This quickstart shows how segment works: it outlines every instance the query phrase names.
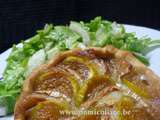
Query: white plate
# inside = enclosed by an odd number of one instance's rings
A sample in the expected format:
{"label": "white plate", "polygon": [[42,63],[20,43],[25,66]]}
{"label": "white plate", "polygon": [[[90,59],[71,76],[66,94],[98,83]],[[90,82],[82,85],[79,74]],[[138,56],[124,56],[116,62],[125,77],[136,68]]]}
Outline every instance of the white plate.
{"label": "white plate", "polygon": [[[137,36],[138,37],[142,37],[147,35],[147,36],[152,38],[153,39],[160,39],[160,31],[159,31],[152,29],[144,27],[135,26],[131,25],[125,25],[126,31],[129,32],[135,32]],[[154,50],[147,54],[147,56],[150,62],[150,66],[149,66],[156,74],[160,76],[160,61],[159,63],[160,59],[160,48],[158,48]],[[1,77],[6,65],[6,59],[11,51],[11,49],[8,50],[4,52],[5,53],[0,54],[0,77]],[[0,120],[13,120],[13,117],[11,116],[6,117],[0,118]]]}

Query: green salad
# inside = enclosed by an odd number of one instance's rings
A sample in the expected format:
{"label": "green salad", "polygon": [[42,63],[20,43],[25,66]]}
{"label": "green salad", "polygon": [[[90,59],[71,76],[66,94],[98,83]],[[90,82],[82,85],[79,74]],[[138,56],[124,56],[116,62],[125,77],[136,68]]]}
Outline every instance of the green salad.
{"label": "green salad", "polygon": [[46,24],[43,30],[38,30],[36,35],[29,39],[21,42],[22,47],[18,47],[15,45],[13,45],[12,50],[7,60],[7,66],[4,71],[2,80],[0,82],[0,109],[5,106],[6,114],[12,113],[14,108],[15,102],[21,91],[22,86],[26,76],[30,74],[34,68],[41,64],[45,63],[55,55],[61,51],[64,51],[79,47],[79,48],[83,48],[95,46],[98,47],[102,47],[106,45],[112,45],[120,49],[125,50],[131,51],[137,58],[145,64],[148,65],[149,63],[145,56],[145,51],[148,47],[159,44],[160,41],[156,40],[152,40],[147,37],[137,38],[134,33],[127,33],[123,25],[112,22],[106,20],[102,20],[101,17],[97,17],[89,22],[85,22],[81,21],[79,22],[71,21],[69,25],[64,26],[60,25],[61,26],[55,26],[51,24]]}

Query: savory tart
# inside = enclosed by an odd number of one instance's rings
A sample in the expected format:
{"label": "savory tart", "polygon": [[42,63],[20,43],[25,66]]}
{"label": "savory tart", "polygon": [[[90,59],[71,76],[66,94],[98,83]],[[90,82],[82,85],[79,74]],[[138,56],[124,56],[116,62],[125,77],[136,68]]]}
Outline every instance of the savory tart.
{"label": "savory tart", "polygon": [[14,117],[15,120],[160,120],[160,78],[154,74],[154,73],[138,60],[129,52],[120,50],[111,46],[107,46],[103,48],[97,48],[75,49],[65,52],[63,52],[55,56],[48,64],[42,65],[38,68],[34,70],[30,76],[25,80],[21,94],[15,106]]}

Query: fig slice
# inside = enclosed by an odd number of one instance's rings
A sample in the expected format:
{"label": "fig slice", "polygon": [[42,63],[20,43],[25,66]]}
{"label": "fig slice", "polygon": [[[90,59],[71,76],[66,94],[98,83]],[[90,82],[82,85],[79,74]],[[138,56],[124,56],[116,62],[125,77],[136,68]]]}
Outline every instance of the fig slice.
{"label": "fig slice", "polygon": [[148,108],[142,106],[138,106],[138,103],[132,98],[128,96],[123,96],[115,106],[116,110],[118,114],[118,120],[154,120],[147,110]]}
{"label": "fig slice", "polygon": [[72,98],[77,94],[78,88],[78,84],[76,80],[76,79],[71,76],[69,76],[62,72],[58,70],[47,70],[47,71],[43,73],[43,74],[39,76],[39,78],[35,80],[34,87],[34,92],[41,94],[46,94],[53,97],[57,98],[61,98],[65,99],[69,101],[71,101]]}
{"label": "fig slice", "polygon": [[64,58],[63,64],[62,62],[63,68],[61,69],[65,69],[69,74],[74,75],[77,79],[80,85],[83,85],[84,81],[89,79],[92,78],[95,72],[95,70],[94,70],[92,65],[90,64],[89,63],[90,59],[89,61],[89,58],[83,57],[74,56],[71,56],[67,57],[65,60]]}
{"label": "fig slice", "polygon": [[139,82],[136,80],[135,80],[131,82],[129,80],[125,79],[121,81],[123,82],[122,83],[127,86],[130,90],[138,95],[143,98],[149,99],[150,97],[147,91],[147,90],[146,86],[143,85],[142,87],[142,82],[141,84],[139,80]]}
{"label": "fig slice", "polygon": [[40,102],[30,110],[29,109],[26,113],[26,119],[29,120],[57,120],[62,117],[66,117],[64,116],[59,112],[66,109],[67,109],[66,105],[61,102],[60,104],[58,101],[43,101],[45,102]]}

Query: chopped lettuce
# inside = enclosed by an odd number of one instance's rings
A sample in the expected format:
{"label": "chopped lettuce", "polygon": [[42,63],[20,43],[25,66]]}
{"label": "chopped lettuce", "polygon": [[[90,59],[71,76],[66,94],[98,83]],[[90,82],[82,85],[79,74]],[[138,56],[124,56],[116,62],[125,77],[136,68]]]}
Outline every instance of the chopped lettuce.
{"label": "chopped lettuce", "polygon": [[[47,25],[43,31],[43,32],[40,33],[31,38],[26,41],[22,41],[22,47],[18,47],[15,45],[14,45],[10,54],[7,60],[7,66],[3,74],[3,78],[0,82],[0,95],[1,101],[0,108],[4,106],[5,105],[6,107],[7,108],[5,113],[7,114],[13,112],[14,105],[17,97],[20,93],[23,83],[23,82],[25,78],[25,74],[27,69],[27,65],[29,60],[31,56],[39,50],[43,48],[44,48],[44,44],[43,39],[45,39],[45,37],[50,31],[53,28],[52,25]],[[8,103],[7,105],[5,101],[13,101]],[[3,102],[4,104],[2,104]]]}
{"label": "chopped lettuce", "polygon": [[[46,62],[59,52],[64,51],[78,47],[81,48],[91,47],[93,46],[102,47],[106,45],[112,45],[118,48],[123,50],[127,50],[133,52],[135,56],[145,64],[149,64],[148,60],[143,56],[145,55],[143,51],[147,49],[149,46],[153,46],[159,44],[160,46],[160,41],[158,40],[153,41],[149,38],[145,37],[137,38],[134,33],[127,33],[123,25],[112,22],[106,20],[102,20],[101,17],[97,17],[89,22],[82,22],[84,21],[78,22],[72,21],[69,26],[60,26],[46,25],[43,30],[38,30],[36,35],[26,41],[22,41],[22,47],[17,47],[15,44],[12,48],[12,51],[9,56],[7,60],[7,66],[3,74],[3,78],[0,82],[0,108],[6,106],[6,114],[13,112],[13,108],[17,97],[20,94],[23,82],[28,74],[36,67],[41,64]],[[9,101],[7,103],[4,101]]]}
{"label": "chopped lettuce", "polygon": [[45,63],[46,57],[46,55],[44,49],[40,49],[40,50],[36,52],[36,53],[31,56],[28,62],[26,71],[25,76],[25,77],[29,75],[32,71],[33,69],[42,64]]}
{"label": "chopped lettuce", "polygon": [[83,29],[83,27],[80,23],[76,22],[73,22],[73,20],[70,24],[69,28],[73,31],[77,33],[82,37],[83,43],[85,45],[89,45],[90,43],[90,39],[89,34],[87,30],[86,31],[84,27]]}

